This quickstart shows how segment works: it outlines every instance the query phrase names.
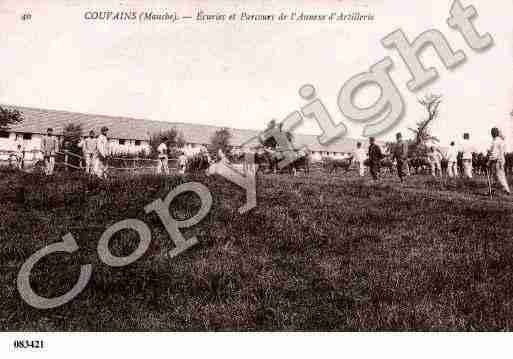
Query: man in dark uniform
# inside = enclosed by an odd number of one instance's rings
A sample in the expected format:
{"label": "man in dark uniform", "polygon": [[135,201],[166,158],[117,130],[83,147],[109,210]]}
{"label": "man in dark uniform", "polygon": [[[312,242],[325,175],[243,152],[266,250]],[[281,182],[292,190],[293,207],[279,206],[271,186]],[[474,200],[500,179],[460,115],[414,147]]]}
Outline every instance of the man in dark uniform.
{"label": "man in dark uniform", "polygon": [[375,140],[374,137],[370,137],[369,140],[370,143],[368,151],[368,155],[370,172],[372,176],[375,181],[377,180],[380,172],[381,161],[383,157],[381,150],[379,146],[375,144]]}

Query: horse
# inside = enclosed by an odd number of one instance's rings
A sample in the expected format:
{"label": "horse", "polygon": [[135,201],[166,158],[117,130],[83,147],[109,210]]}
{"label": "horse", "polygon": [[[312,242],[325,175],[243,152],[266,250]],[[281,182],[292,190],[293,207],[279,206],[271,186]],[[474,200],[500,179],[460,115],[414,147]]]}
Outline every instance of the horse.
{"label": "horse", "polygon": [[186,170],[188,172],[199,172],[207,170],[211,164],[210,161],[208,154],[204,152],[200,152],[188,157],[187,159]]}
{"label": "horse", "polygon": [[391,157],[392,156],[386,156],[382,158],[380,162],[380,167],[391,174],[395,173],[394,172],[394,162]]}
{"label": "horse", "polygon": [[475,173],[479,175],[486,175],[488,168],[488,156],[482,153],[473,153],[472,158],[472,166]]}
{"label": "horse", "polygon": [[323,166],[326,171],[330,174],[336,173],[337,170],[340,169],[344,170],[346,174],[349,171],[354,158],[352,155],[351,157],[343,159],[335,159],[327,157],[323,157]]}
{"label": "horse", "polygon": [[408,160],[408,165],[414,170],[415,174],[425,173],[429,173],[430,169],[430,164],[428,160],[424,157],[413,157]]}
{"label": "horse", "polygon": [[[282,172],[287,172],[292,175],[296,175],[298,171],[302,169],[307,174],[309,174],[310,166],[310,154],[306,151],[299,149],[287,150],[293,153],[286,153],[282,150],[275,150],[265,149],[263,153],[257,154],[255,157],[255,161],[258,165],[263,162],[268,165],[269,172],[275,173]],[[292,157],[292,161],[280,169],[280,163],[287,160],[289,156]]]}
{"label": "horse", "polygon": [[505,154],[505,163],[504,167],[505,167],[506,174],[511,175],[513,174],[513,153],[510,152]]}

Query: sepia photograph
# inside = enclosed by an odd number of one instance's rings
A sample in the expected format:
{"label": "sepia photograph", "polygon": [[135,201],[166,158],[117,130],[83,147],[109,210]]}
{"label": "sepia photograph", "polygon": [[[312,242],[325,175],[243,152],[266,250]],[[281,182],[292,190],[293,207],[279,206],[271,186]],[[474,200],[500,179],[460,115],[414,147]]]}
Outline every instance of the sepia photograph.
{"label": "sepia photograph", "polygon": [[491,332],[511,332],[513,324],[513,1],[469,0],[406,1],[400,0],[175,0],[0,0],[0,354],[8,359],[22,353],[68,357],[72,346],[88,358],[123,347],[128,357],[168,352],[156,348],[166,342],[180,356],[228,355],[321,357],[341,354],[341,346],[352,345],[349,356],[408,355],[426,346],[433,355],[481,355]]}

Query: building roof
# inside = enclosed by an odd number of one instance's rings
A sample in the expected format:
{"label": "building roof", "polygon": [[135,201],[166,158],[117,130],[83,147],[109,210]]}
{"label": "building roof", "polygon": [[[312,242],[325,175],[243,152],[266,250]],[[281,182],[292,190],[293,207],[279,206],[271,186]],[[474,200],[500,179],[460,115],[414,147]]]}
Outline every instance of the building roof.
{"label": "building roof", "polygon": [[[0,105],[9,109],[17,109],[22,115],[23,121],[10,127],[9,132],[45,134],[48,127],[53,128],[54,134],[61,135],[65,126],[72,123],[81,125],[84,135],[93,129],[96,133],[100,132],[101,127],[105,126],[109,128],[109,137],[119,139],[148,141],[152,134],[161,132],[175,128],[182,134],[187,143],[208,144],[212,136],[220,127],[208,125],[157,121],[125,117],[100,115],[34,108],[10,105]],[[346,138],[340,139],[325,146],[318,143],[317,136],[294,133],[294,144],[298,147],[306,146],[312,151],[345,152],[350,152],[354,150],[357,140]],[[228,128],[231,134],[231,145],[239,146],[258,136],[260,132],[255,130]]]}

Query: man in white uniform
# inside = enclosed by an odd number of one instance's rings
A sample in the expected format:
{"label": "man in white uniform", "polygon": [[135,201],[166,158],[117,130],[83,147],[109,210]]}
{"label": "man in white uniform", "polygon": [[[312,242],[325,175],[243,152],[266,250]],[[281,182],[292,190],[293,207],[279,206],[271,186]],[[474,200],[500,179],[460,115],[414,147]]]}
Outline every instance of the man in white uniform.
{"label": "man in white uniform", "polygon": [[15,167],[20,170],[23,168],[24,150],[23,152],[22,146],[23,145],[19,144],[17,145],[17,149],[14,155],[15,157]]}
{"label": "man in white uniform", "polygon": [[464,173],[465,177],[470,178],[472,178],[472,161],[473,153],[477,152],[476,151],[475,148],[470,142],[468,133],[464,133],[463,137],[463,141],[461,145],[462,158],[463,164]]}
{"label": "man in white uniform", "polygon": [[438,151],[433,147],[431,147],[429,152],[428,154],[428,158],[430,163],[432,176],[437,177],[438,172],[442,178],[441,163],[442,157],[440,152]]}
{"label": "man in white uniform", "polygon": [[53,129],[48,127],[47,131],[47,135],[42,138],[41,145],[41,151],[43,152],[43,156],[45,165],[45,174],[49,176],[53,174],[54,170],[55,162],[55,158],[58,151],[58,142],[57,138],[53,136]]}
{"label": "man in white uniform", "polygon": [[362,146],[361,142],[357,142],[357,147],[355,151],[354,152],[354,159],[357,164],[359,171],[359,176],[362,177],[365,175],[365,166],[364,164],[367,156],[366,152],[362,147]]}
{"label": "man in white uniform", "polygon": [[457,166],[457,160],[458,152],[457,150],[454,142],[451,142],[447,154],[448,167],[447,169],[448,175],[450,178],[457,177],[458,173]]}
{"label": "man in white uniform", "polygon": [[97,137],[96,147],[96,151],[97,155],[95,172],[98,177],[103,178],[107,178],[106,172],[108,167],[107,164],[107,157],[110,153],[109,145],[107,136],[108,128],[103,126],[101,129],[101,135]]}
{"label": "man in white uniform", "polygon": [[157,174],[162,174],[168,175],[169,173],[168,160],[168,152],[167,139],[168,138],[164,137],[161,144],[157,147],[158,157],[157,170]]}
{"label": "man in white uniform", "polygon": [[229,161],[226,155],[220,147],[218,150],[218,160],[225,163],[229,163]]}
{"label": "man in white uniform", "polygon": [[89,133],[89,137],[87,137],[80,142],[79,145],[82,149],[83,154],[85,162],[85,172],[88,174],[94,174],[94,167],[96,162],[97,152],[97,141],[95,137],[95,133],[92,129]]}
{"label": "man in white uniform", "polygon": [[179,174],[185,174],[186,169],[187,165],[187,157],[183,151],[181,151],[179,156],[178,158]]}
{"label": "man in white uniform", "polygon": [[505,144],[503,140],[500,136],[500,132],[498,128],[495,127],[491,129],[492,142],[489,150],[490,156],[488,165],[496,180],[509,195],[510,193],[510,189],[506,177],[504,168],[505,162]]}

